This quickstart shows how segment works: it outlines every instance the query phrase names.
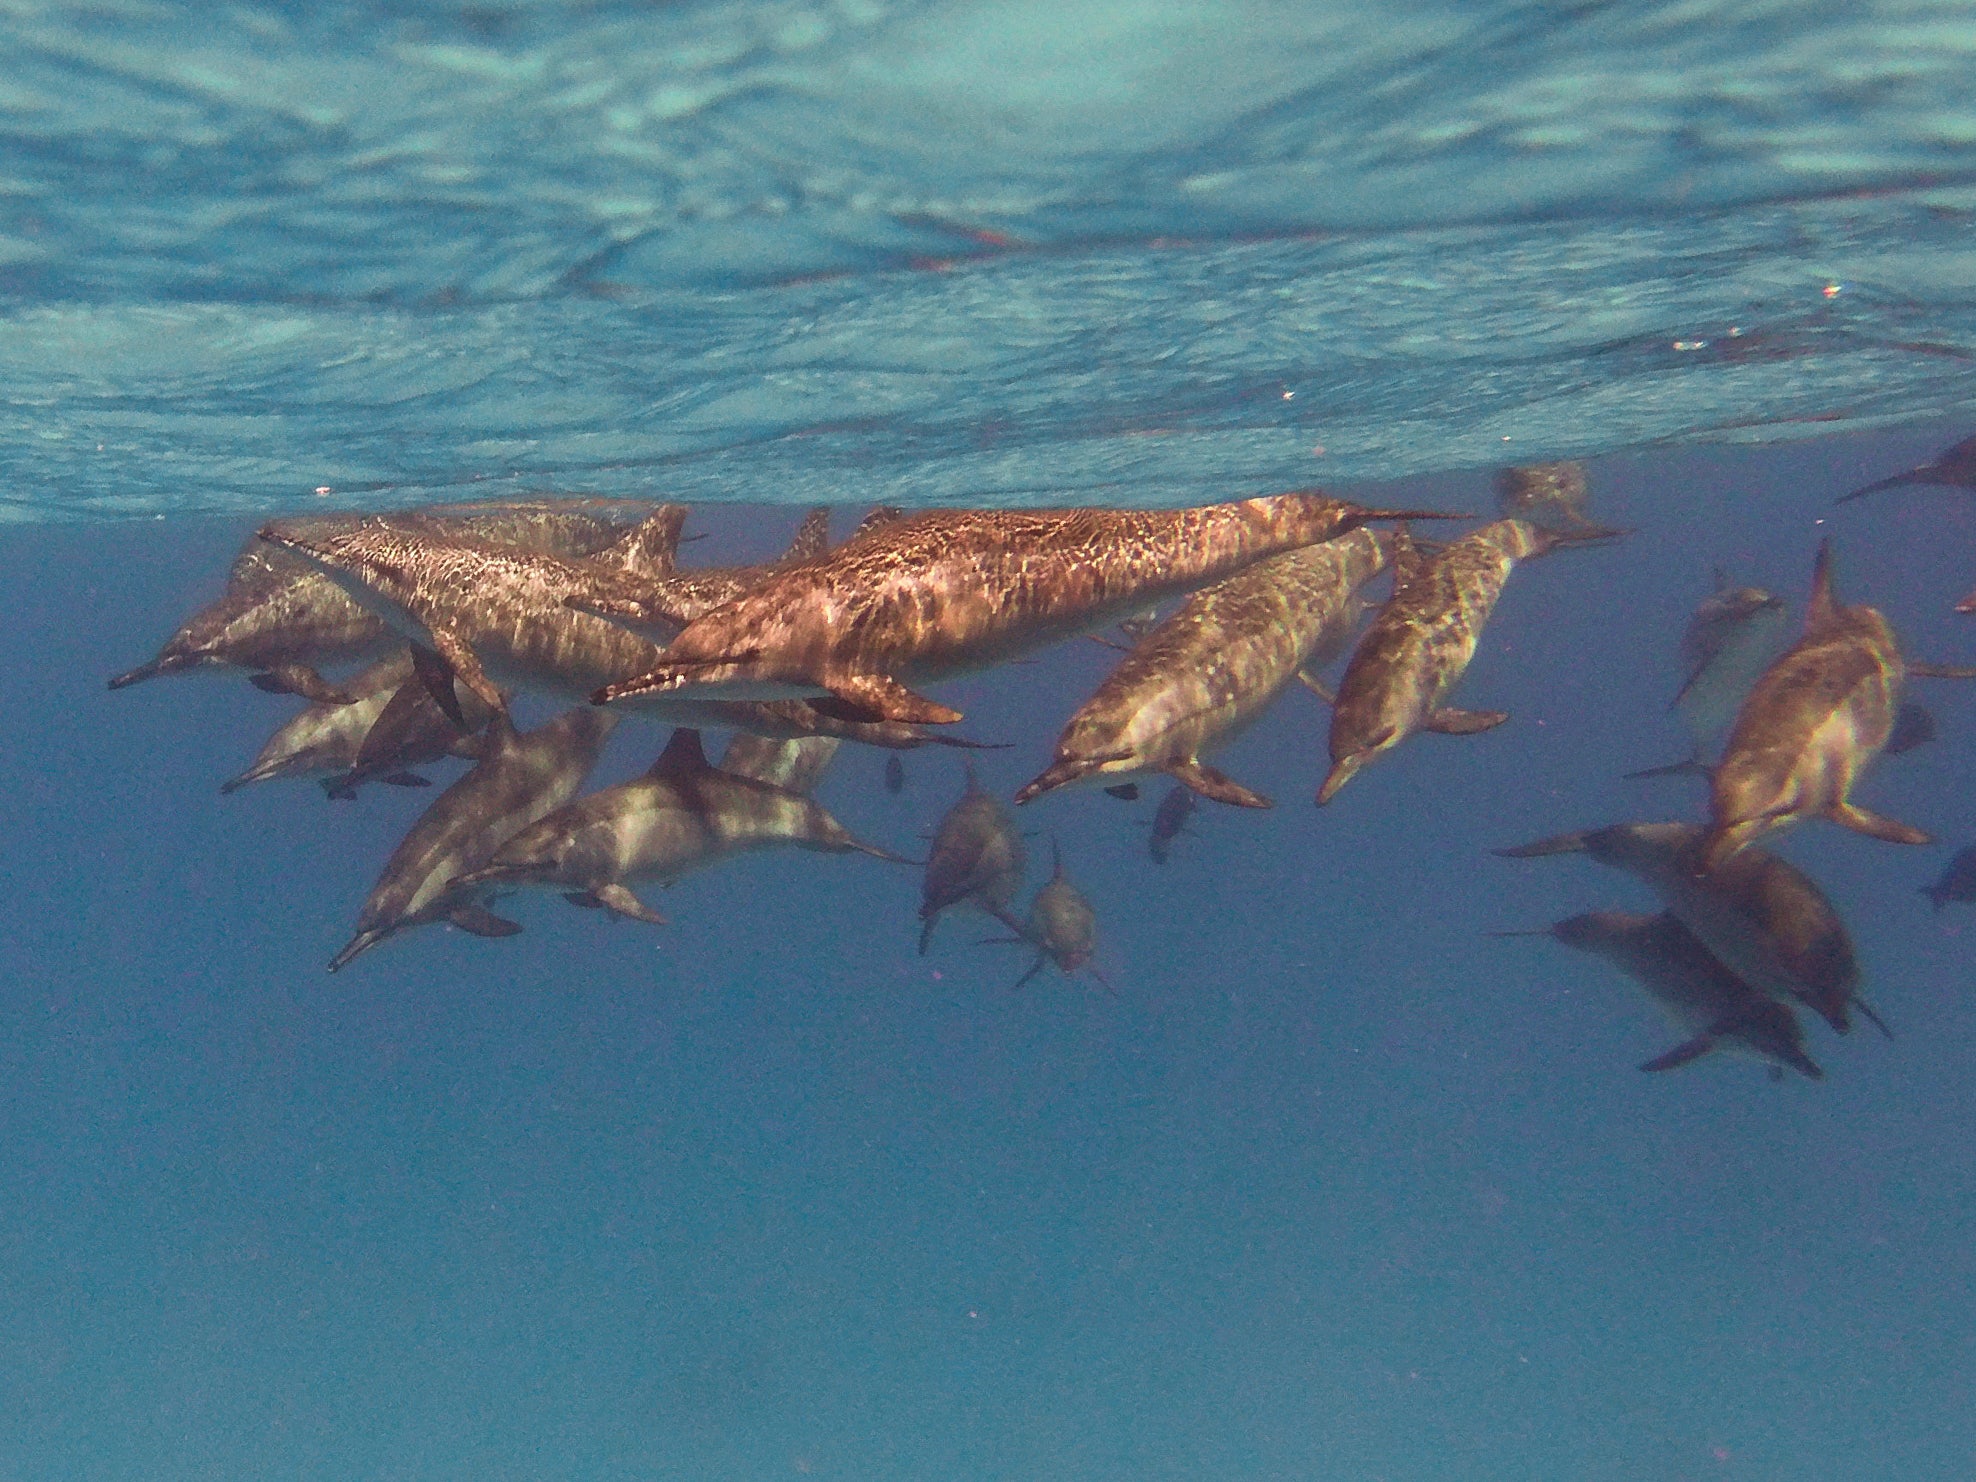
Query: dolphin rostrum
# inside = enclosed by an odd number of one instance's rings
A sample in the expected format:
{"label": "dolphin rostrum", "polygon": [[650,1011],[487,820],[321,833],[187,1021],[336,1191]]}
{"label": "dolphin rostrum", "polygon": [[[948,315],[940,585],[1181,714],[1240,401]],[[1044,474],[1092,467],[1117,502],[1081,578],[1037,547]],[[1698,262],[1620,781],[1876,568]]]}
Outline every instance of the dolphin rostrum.
{"label": "dolphin rostrum", "polygon": [[1391,537],[1394,592],[1355,648],[1338,688],[1329,734],[1330,768],[1315,801],[1323,806],[1368,762],[1423,729],[1449,734],[1471,734],[1497,727],[1508,718],[1505,712],[1459,710],[1442,704],[1473,658],[1482,631],[1514,565],[1565,545],[1604,539],[1615,533],[1591,528],[1568,535],[1515,518],[1488,524],[1428,554],[1419,552],[1404,529]]}
{"label": "dolphin rostrum", "polygon": [[1268,806],[1270,801],[1203,763],[1202,757],[1242,733],[1305,666],[1322,667],[1341,649],[1361,613],[1355,592],[1385,564],[1380,535],[1363,527],[1343,536],[1266,559],[1187,598],[1166,620],[1144,636],[1063,729],[1050,767],[1014,794],[1018,805],[1083,777],[1164,772],[1211,800],[1247,807]]}
{"label": "dolphin rostrum", "polygon": [[631,882],[669,882],[739,853],[787,845],[825,853],[861,853],[899,863],[900,857],[855,839],[833,816],[801,792],[709,766],[697,730],[677,728],[656,763],[642,776],[569,803],[512,836],[464,880],[468,885],[532,886],[562,890],[574,904],[603,908],[632,919],[663,925],[663,918],[632,893]]}
{"label": "dolphin rostrum", "polygon": [[1799,1001],[1819,1014],[1840,1034],[1850,1029],[1849,1008],[1856,1005],[1885,1034],[1886,1026],[1859,995],[1860,971],[1848,932],[1831,902],[1810,878],[1784,859],[1752,845],[1712,872],[1698,876],[1693,865],[1705,831],[1695,824],[1671,822],[1622,824],[1543,839],[1527,845],[1494,851],[1505,858],[1529,858],[1576,852],[1637,877],[1740,979],[1780,1002]]}
{"label": "dolphin rostrum", "polygon": [[983,669],[1106,624],[1155,602],[1199,589],[1272,555],[1341,535],[1371,520],[1418,517],[1411,512],[1370,510],[1314,493],[1293,493],[1189,509],[943,510],[913,514],[866,529],[823,557],[784,569],[736,599],[686,624],[652,671],[598,690],[598,703],[684,688],[706,695],[756,699],[827,696],[848,715],[932,724],[952,723],[960,713],[916,693],[909,685]]}
{"label": "dolphin rostrum", "polygon": [[438,796],[394,851],[360,913],[355,936],[329,963],[333,972],[381,940],[407,928],[442,919],[476,935],[509,936],[521,928],[487,910],[485,889],[463,882],[515,834],[569,800],[589,774],[616,719],[591,707],[577,707],[531,733],[517,734],[505,714],[496,714],[488,727],[484,749],[475,766]]}

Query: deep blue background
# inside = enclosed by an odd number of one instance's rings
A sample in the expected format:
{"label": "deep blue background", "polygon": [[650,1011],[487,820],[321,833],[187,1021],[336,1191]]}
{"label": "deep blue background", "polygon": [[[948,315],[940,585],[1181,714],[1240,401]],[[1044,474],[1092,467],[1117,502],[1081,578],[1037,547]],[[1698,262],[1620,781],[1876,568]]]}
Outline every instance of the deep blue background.
{"label": "deep blue background", "polygon": [[[1926,490],[1832,510],[1832,495],[1948,442],[1950,427],[1772,451],[1663,452],[1595,466],[1597,514],[1639,532],[1617,548],[1563,553],[1517,571],[1459,699],[1514,712],[1489,736],[1415,739],[1315,812],[1322,710],[1295,690],[1226,763],[1279,802],[1264,816],[1205,806],[1163,870],[1142,848],[1149,811],[1080,791],[1022,811],[1096,903],[1116,997],[1049,973],[1011,993],[1022,958],[957,918],[916,958],[913,873],[861,858],[758,856],[664,894],[669,929],[607,923],[545,895],[515,905],[527,932],[503,942],[426,929],[325,975],[383,855],[429,796],[376,788],[346,807],[301,784],[216,795],[287,709],[235,679],[102,688],[216,589],[243,525],[189,520],[8,530],[0,544],[12,639],[0,653],[0,771],[7,886],[0,899],[0,1475],[12,1478],[928,1478],[1762,1479],[1965,1478],[1974,1471],[1971,908],[1932,917],[1916,890],[1970,836],[1976,692],[1921,680],[1943,740],[1873,772],[1864,799],[1943,838],[1907,851],[1810,824],[1782,840],[1846,910],[1894,1043],[1809,1029],[1828,1081],[1770,1083],[1753,1064],[1719,1057],[1662,1078],[1632,1069],[1673,1037],[1622,980],[1548,942],[1485,939],[1598,905],[1645,905],[1633,883],[1578,860],[1502,862],[1488,848],[1622,817],[1693,816],[1698,787],[1616,780],[1686,746],[1666,713],[1676,636],[1716,562],[1801,604],[1817,536],[1836,535],[1843,595],[1885,607],[1914,653],[1969,662],[1976,632],[1947,609],[1976,580],[1967,497]],[[980,764],[1004,793],[1041,767],[1051,736],[1110,659],[1084,643],[948,692],[977,736],[1017,743]],[[914,753],[902,797],[884,794],[879,756],[846,752],[823,796],[857,831],[907,853],[960,789],[954,753]],[[720,510],[694,560],[782,540],[790,513]],[[1454,477],[1362,492],[1485,508],[1484,480]],[[660,735],[627,723],[607,768],[639,767]]]}

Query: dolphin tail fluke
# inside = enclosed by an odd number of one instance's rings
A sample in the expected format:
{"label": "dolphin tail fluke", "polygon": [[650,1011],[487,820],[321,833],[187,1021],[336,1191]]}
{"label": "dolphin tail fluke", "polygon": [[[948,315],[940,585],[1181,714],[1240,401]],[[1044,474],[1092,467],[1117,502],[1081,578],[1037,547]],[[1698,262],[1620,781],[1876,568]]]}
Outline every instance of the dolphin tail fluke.
{"label": "dolphin tail fluke", "polygon": [[1586,851],[1586,834],[1579,832],[1551,836],[1525,845],[1497,849],[1492,851],[1497,856],[1509,858],[1531,858]]}

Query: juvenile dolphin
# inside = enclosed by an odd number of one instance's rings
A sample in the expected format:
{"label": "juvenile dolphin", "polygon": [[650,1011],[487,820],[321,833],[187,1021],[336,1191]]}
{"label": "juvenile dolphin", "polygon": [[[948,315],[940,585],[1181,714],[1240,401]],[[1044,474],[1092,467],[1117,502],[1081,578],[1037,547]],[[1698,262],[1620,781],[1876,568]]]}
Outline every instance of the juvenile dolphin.
{"label": "juvenile dolphin", "polygon": [[1845,502],[1892,487],[1917,484],[1932,484],[1976,490],[1976,436],[1956,443],[1932,459],[1902,472],[1877,480],[1841,496],[1837,502]]}
{"label": "juvenile dolphin", "polygon": [[1643,988],[1686,1037],[1679,1046],[1639,1066],[1642,1071],[1657,1072],[1681,1067],[1719,1047],[1734,1048],[1769,1064],[1775,1077],[1788,1067],[1813,1080],[1823,1079],[1823,1071],[1806,1053],[1802,1028],[1792,1008],[1753,989],[1709,952],[1705,945],[1670,912],[1648,915],[1618,911],[1592,911],[1560,921],[1543,933],[1568,946],[1605,958]]}
{"label": "juvenile dolphin", "polygon": [[[187,619],[150,662],[109,680],[112,690],[160,675],[219,668],[252,670],[260,687],[326,702],[339,698],[338,689],[322,680],[313,667],[322,663],[374,659],[394,646],[389,627],[309,562],[255,538],[251,538],[234,561],[224,596]],[[404,512],[395,518],[426,521],[431,529],[455,531],[521,549],[537,549],[574,558],[600,555],[606,568],[645,578],[669,573],[684,507],[643,505],[627,501],[568,499],[448,506],[436,510]],[[627,532],[625,519],[635,511],[645,522]],[[315,524],[353,523],[357,517],[331,517]]]}
{"label": "juvenile dolphin", "polygon": [[1111,993],[1116,991],[1107,977],[1091,962],[1096,947],[1096,915],[1085,896],[1064,877],[1060,851],[1052,840],[1053,871],[1051,879],[1039,889],[1027,917],[1012,937],[987,939],[985,943],[1007,943],[1034,946],[1037,954],[1034,961],[1013,986],[1020,988],[1033,979],[1047,963],[1053,962],[1068,977],[1083,969]]}
{"label": "juvenile dolphin", "polygon": [[1341,535],[1371,520],[1417,517],[1412,512],[1370,510],[1314,493],[1293,493],[1190,509],[946,510],[914,514],[865,530],[825,556],[787,568],[738,598],[685,625],[652,671],[598,690],[598,703],[684,688],[703,695],[757,699],[827,696],[847,715],[932,724],[953,723],[961,714],[914,692],[909,685],[979,670],[1108,624],[1124,614],[1211,584],[1269,556]]}
{"label": "juvenile dolphin", "polygon": [[980,788],[972,764],[968,762],[964,793],[937,826],[926,865],[919,918],[923,922],[918,952],[925,956],[940,913],[961,903],[975,905],[1019,933],[1021,926],[1007,911],[1021,882],[1026,864],[1026,851],[1009,813],[995,797]]}
{"label": "juvenile dolphin", "polygon": [[250,784],[280,778],[323,777],[347,772],[359,757],[366,737],[399,689],[413,678],[410,651],[400,648],[343,683],[336,702],[311,702],[266,741],[251,766],[220,786],[224,795]]}
{"label": "juvenile dolphin", "polygon": [[512,836],[464,881],[471,885],[530,886],[562,890],[574,904],[605,908],[619,915],[660,925],[665,918],[644,904],[628,887],[639,880],[669,882],[739,853],[787,845],[824,853],[861,853],[903,864],[898,856],[855,839],[834,817],[802,793],[709,766],[697,730],[677,728],[656,763],[642,776],[569,803]]}
{"label": "juvenile dolphin", "polygon": [[[354,799],[358,788],[374,779],[403,785],[417,777],[410,769],[447,757],[477,758],[482,748],[479,735],[494,714],[471,692],[454,687],[454,708],[461,718],[457,721],[435,700],[426,680],[413,673],[398,687],[364,737],[356,755],[342,775],[323,779],[323,787],[330,799]],[[413,667],[407,651],[407,669]]]}
{"label": "juvenile dolphin", "polygon": [[616,718],[591,707],[578,707],[534,731],[520,736],[504,714],[496,714],[488,728],[485,749],[473,768],[438,796],[394,851],[360,913],[355,936],[328,964],[333,972],[378,942],[404,929],[442,919],[477,935],[505,936],[521,929],[486,908],[487,891],[465,881],[518,832],[568,801],[591,771]]}
{"label": "juvenile dolphin", "polygon": [[1558,462],[1504,467],[1495,474],[1494,483],[1499,514],[1563,533],[1583,533],[1597,529],[1587,516],[1589,490],[1586,466],[1581,461]]}
{"label": "juvenile dolphin", "polygon": [[1363,527],[1335,539],[1271,557],[1189,597],[1164,621],[1144,636],[1063,728],[1051,766],[1014,794],[1018,805],[1079,779],[1163,772],[1207,798],[1242,807],[1270,807],[1270,801],[1202,762],[1203,756],[1230,742],[1258,718],[1304,666],[1328,663],[1348,640],[1361,612],[1356,593],[1386,562],[1380,535]]}
{"label": "juvenile dolphin", "polygon": [[1541,556],[1562,545],[1607,538],[1611,533],[1590,528],[1571,536],[1515,518],[1487,524],[1428,555],[1418,552],[1406,530],[1395,531],[1390,542],[1395,590],[1354,650],[1338,688],[1329,733],[1331,768],[1315,798],[1322,807],[1368,762],[1423,729],[1449,734],[1472,734],[1498,726],[1508,718],[1505,712],[1459,710],[1442,704],[1473,658],[1482,630],[1516,561]]}
{"label": "juvenile dolphin", "polygon": [[1895,843],[1923,844],[1930,838],[1920,830],[1862,809],[1850,801],[1851,786],[1891,737],[1907,669],[1945,675],[1953,672],[1941,666],[1905,665],[1892,628],[1875,608],[1840,606],[1833,592],[1829,541],[1820,543],[1803,637],[1765,670],[1745,698],[1711,779],[1711,827],[1697,859],[1701,871],[1716,869],[1756,837],[1809,817],[1824,817],[1862,834]]}
{"label": "juvenile dolphin", "polygon": [[1849,1006],[1856,1006],[1885,1034],[1886,1026],[1859,995],[1860,972],[1849,934],[1831,902],[1808,876],[1780,857],[1752,845],[1713,872],[1698,876],[1693,865],[1705,831],[1692,823],[1629,823],[1556,836],[1494,853],[1515,859],[1583,852],[1597,862],[1633,875],[1657,893],[1666,905],[1737,977],[1780,1002],[1798,1001],[1817,1012],[1840,1034],[1850,1031]]}

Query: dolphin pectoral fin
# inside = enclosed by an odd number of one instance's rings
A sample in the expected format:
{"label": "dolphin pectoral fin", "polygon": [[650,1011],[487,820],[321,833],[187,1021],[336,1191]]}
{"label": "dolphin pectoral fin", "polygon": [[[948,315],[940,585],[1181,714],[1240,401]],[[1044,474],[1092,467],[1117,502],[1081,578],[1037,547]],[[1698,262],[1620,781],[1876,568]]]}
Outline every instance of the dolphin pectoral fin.
{"label": "dolphin pectoral fin", "polygon": [[1335,692],[1305,669],[1298,669],[1296,676],[1300,683],[1327,704],[1336,705]]}
{"label": "dolphin pectoral fin", "polygon": [[403,770],[380,776],[374,779],[383,784],[403,788],[422,788],[431,786],[430,780],[422,775],[408,770]]}
{"label": "dolphin pectoral fin", "polygon": [[611,883],[595,887],[590,892],[601,906],[618,915],[653,925],[662,926],[668,924],[662,914],[642,903],[624,884]]}
{"label": "dolphin pectoral fin", "polygon": [[322,779],[321,785],[327,799],[337,801],[354,801],[358,795],[357,783],[347,773],[340,776]]}
{"label": "dolphin pectoral fin", "polygon": [[524,928],[518,923],[498,916],[479,904],[467,903],[455,907],[447,912],[446,919],[457,928],[481,937],[495,938],[512,936],[520,933]]}
{"label": "dolphin pectoral fin", "polygon": [[410,648],[415,679],[425,690],[444,715],[461,731],[467,730],[464,714],[454,685],[454,671],[439,654],[421,645],[413,644]]}
{"label": "dolphin pectoral fin", "polygon": [[593,892],[586,890],[565,892],[563,896],[566,902],[573,906],[585,909],[603,909],[603,903]]}
{"label": "dolphin pectoral fin", "polygon": [[1712,1027],[1661,1055],[1642,1064],[1639,1068],[1642,1072],[1655,1073],[1677,1069],[1705,1055],[1714,1049],[1717,1036]]}
{"label": "dolphin pectoral fin", "polygon": [[1106,787],[1102,789],[1107,795],[1120,800],[1130,802],[1137,801],[1140,795],[1140,791],[1137,783],[1124,783]]}
{"label": "dolphin pectoral fin", "polygon": [[1894,725],[1881,754],[1888,756],[1897,756],[1916,749],[1936,739],[1940,730],[1931,711],[1912,701],[1903,701],[1897,710]]}
{"label": "dolphin pectoral fin", "polygon": [[1848,803],[1840,803],[1833,808],[1829,815],[1833,822],[1861,834],[1888,842],[1909,845],[1925,845],[1933,842],[1932,836],[1918,829]]}
{"label": "dolphin pectoral fin", "polygon": [[1172,777],[1203,797],[1226,805],[1250,808],[1270,808],[1274,806],[1272,800],[1237,783],[1216,768],[1197,762],[1173,764],[1163,769]]}
{"label": "dolphin pectoral fin", "polygon": [[1022,988],[1038,975],[1048,960],[1047,954],[1039,953],[1036,959],[1031,965],[1011,986],[1011,991]]}
{"label": "dolphin pectoral fin", "polygon": [[483,737],[478,734],[464,734],[458,736],[448,744],[447,755],[470,760],[478,760],[486,749]]}
{"label": "dolphin pectoral fin", "polygon": [[311,666],[300,664],[283,664],[249,675],[249,683],[267,693],[296,695],[316,704],[341,705],[350,703],[352,698],[345,690],[328,682]]}
{"label": "dolphin pectoral fin", "polygon": [[1423,723],[1423,729],[1446,735],[1465,735],[1481,733],[1501,725],[1509,719],[1509,713],[1498,711],[1474,711],[1443,707],[1430,713]]}
{"label": "dolphin pectoral fin", "polygon": [[890,721],[924,725],[954,724],[963,718],[962,713],[918,694],[890,675],[869,672],[835,677],[823,682],[829,695],[809,702],[823,714],[833,714],[832,701],[844,708],[835,711],[837,718]]}
{"label": "dolphin pectoral fin", "polygon": [[1510,858],[1531,858],[1586,851],[1585,835],[1581,833],[1567,833],[1541,839],[1525,845],[1497,849],[1492,852],[1498,856]]}
{"label": "dolphin pectoral fin", "polygon": [[[430,629],[434,648],[451,668],[454,679],[483,701],[490,711],[498,712],[506,709],[506,698],[486,674],[470,645],[451,628]],[[450,684],[433,693],[434,700],[461,731],[469,730],[457,697]],[[415,665],[417,649],[414,645]]]}
{"label": "dolphin pectoral fin", "polygon": [[[1939,664],[1915,660],[1905,660],[1905,669],[1908,674],[1924,677],[1947,679],[1976,679],[1976,667]],[[1966,610],[1959,606],[1958,610]]]}

